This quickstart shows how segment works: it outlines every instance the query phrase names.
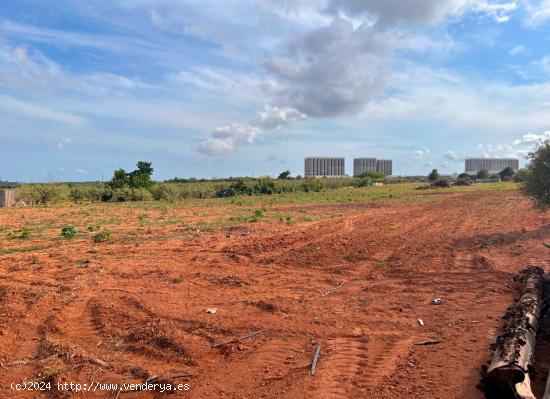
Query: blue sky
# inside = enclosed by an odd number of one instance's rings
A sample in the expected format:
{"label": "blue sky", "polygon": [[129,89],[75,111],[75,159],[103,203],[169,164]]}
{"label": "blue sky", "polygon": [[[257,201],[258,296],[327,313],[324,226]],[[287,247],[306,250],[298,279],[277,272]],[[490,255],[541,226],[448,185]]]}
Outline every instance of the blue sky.
{"label": "blue sky", "polygon": [[152,160],[156,178],[276,175],[285,168],[302,175],[304,156],[318,155],[346,156],[348,174],[354,157],[367,156],[393,159],[395,174],[426,174],[434,167],[445,173],[462,172],[465,156],[524,156],[541,138],[550,137],[550,0],[223,0],[124,0],[113,2],[97,0],[62,0],[51,2],[32,0],[5,1],[0,8],[0,154],[3,163],[0,179],[26,181],[69,181],[108,179],[116,167],[132,169],[138,160]]}

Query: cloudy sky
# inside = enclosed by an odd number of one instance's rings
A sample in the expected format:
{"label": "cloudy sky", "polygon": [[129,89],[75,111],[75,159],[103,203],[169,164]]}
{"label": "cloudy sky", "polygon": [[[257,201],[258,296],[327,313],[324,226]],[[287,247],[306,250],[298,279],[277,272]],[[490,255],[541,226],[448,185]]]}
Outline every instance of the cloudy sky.
{"label": "cloudy sky", "polygon": [[303,174],[303,157],[313,155],[346,156],[348,173],[354,156],[368,156],[393,159],[396,174],[426,174],[433,166],[444,172],[462,172],[464,156],[522,156],[542,137],[550,137],[550,0],[110,0],[5,0],[0,9],[0,179],[28,181],[109,179],[115,167],[132,168],[138,160],[152,160],[156,178],[275,175],[287,168],[295,174]]}

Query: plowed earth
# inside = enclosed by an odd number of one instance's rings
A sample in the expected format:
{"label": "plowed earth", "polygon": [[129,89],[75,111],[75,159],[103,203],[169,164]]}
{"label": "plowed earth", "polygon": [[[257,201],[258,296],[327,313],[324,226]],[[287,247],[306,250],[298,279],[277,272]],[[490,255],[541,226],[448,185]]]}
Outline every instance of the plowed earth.
{"label": "plowed earth", "polygon": [[[541,244],[550,238],[548,216],[533,210],[528,200],[515,190],[439,192],[422,193],[423,201],[390,201],[274,206],[266,212],[311,214],[315,220],[284,223],[269,219],[223,227],[190,223],[233,212],[234,206],[216,205],[203,208],[198,205],[145,210],[129,205],[87,205],[30,209],[0,209],[1,240],[0,271],[0,397],[86,397],[150,398],[167,396],[158,392],[13,392],[9,387],[13,381],[94,382],[142,382],[152,376],[177,383],[188,383],[191,390],[173,396],[195,398],[483,398],[477,387],[481,367],[490,358],[489,345],[499,333],[501,318],[517,292],[512,279],[516,271],[530,264],[548,268],[549,249]],[[112,230],[113,242],[94,243],[85,226],[93,221]],[[8,239],[5,235],[24,226],[47,226],[27,239]],[[81,234],[71,240],[58,238],[63,224],[73,224]],[[316,375],[308,375],[312,354],[316,344],[322,345]],[[212,348],[213,343],[221,343],[266,328],[254,337]],[[414,345],[425,340],[439,340],[438,345]],[[194,374],[191,378],[172,377],[183,371]],[[442,298],[442,305],[430,304],[434,298]],[[206,308],[218,308],[215,314],[206,313]]]}

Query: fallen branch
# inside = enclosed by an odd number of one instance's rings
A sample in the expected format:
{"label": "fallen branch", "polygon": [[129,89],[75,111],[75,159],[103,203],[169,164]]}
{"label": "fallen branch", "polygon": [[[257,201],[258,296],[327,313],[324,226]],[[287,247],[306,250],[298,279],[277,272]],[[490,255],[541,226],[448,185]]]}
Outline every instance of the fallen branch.
{"label": "fallen branch", "polygon": [[335,287],[330,289],[323,294],[322,296],[324,297],[335,291],[340,288],[345,284],[345,281],[342,281],[340,284]]}
{"label": "fallen branch", "polygon": [[320,353],[321,346],[319,344],[317,345],[316,346],[313,355],[311,366],[310,375],[315,375],[316,368]]}
{"label": "fallen branch", "polygon": [[425,346],[434,345],[444,342],[441,340],[425,340],[427,341],[422,341],[414,343],[414,345],[419,346]]}
{"label": "fallen branch", "polygon": [[237,342],[250,338],[251,338],[261,333],[268,331],[268,329],[262,329],[240,337],[236,338],[220,343],[216,343],[212,344],[213,349],[214,348],[218,347]]}

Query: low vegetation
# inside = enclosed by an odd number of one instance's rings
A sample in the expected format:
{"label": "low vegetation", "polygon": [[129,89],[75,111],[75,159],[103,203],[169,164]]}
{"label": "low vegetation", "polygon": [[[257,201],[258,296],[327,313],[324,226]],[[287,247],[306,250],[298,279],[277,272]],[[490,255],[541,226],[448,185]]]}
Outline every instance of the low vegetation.
{"label": "low vegetation", "polygon": [[548,140],[539,145],[535,150],[528,155],[529,163],[524,178],[524,189],[526,193],[534,199],[536,206],[542,210],[547,210],[550,206],[550,141]]}

